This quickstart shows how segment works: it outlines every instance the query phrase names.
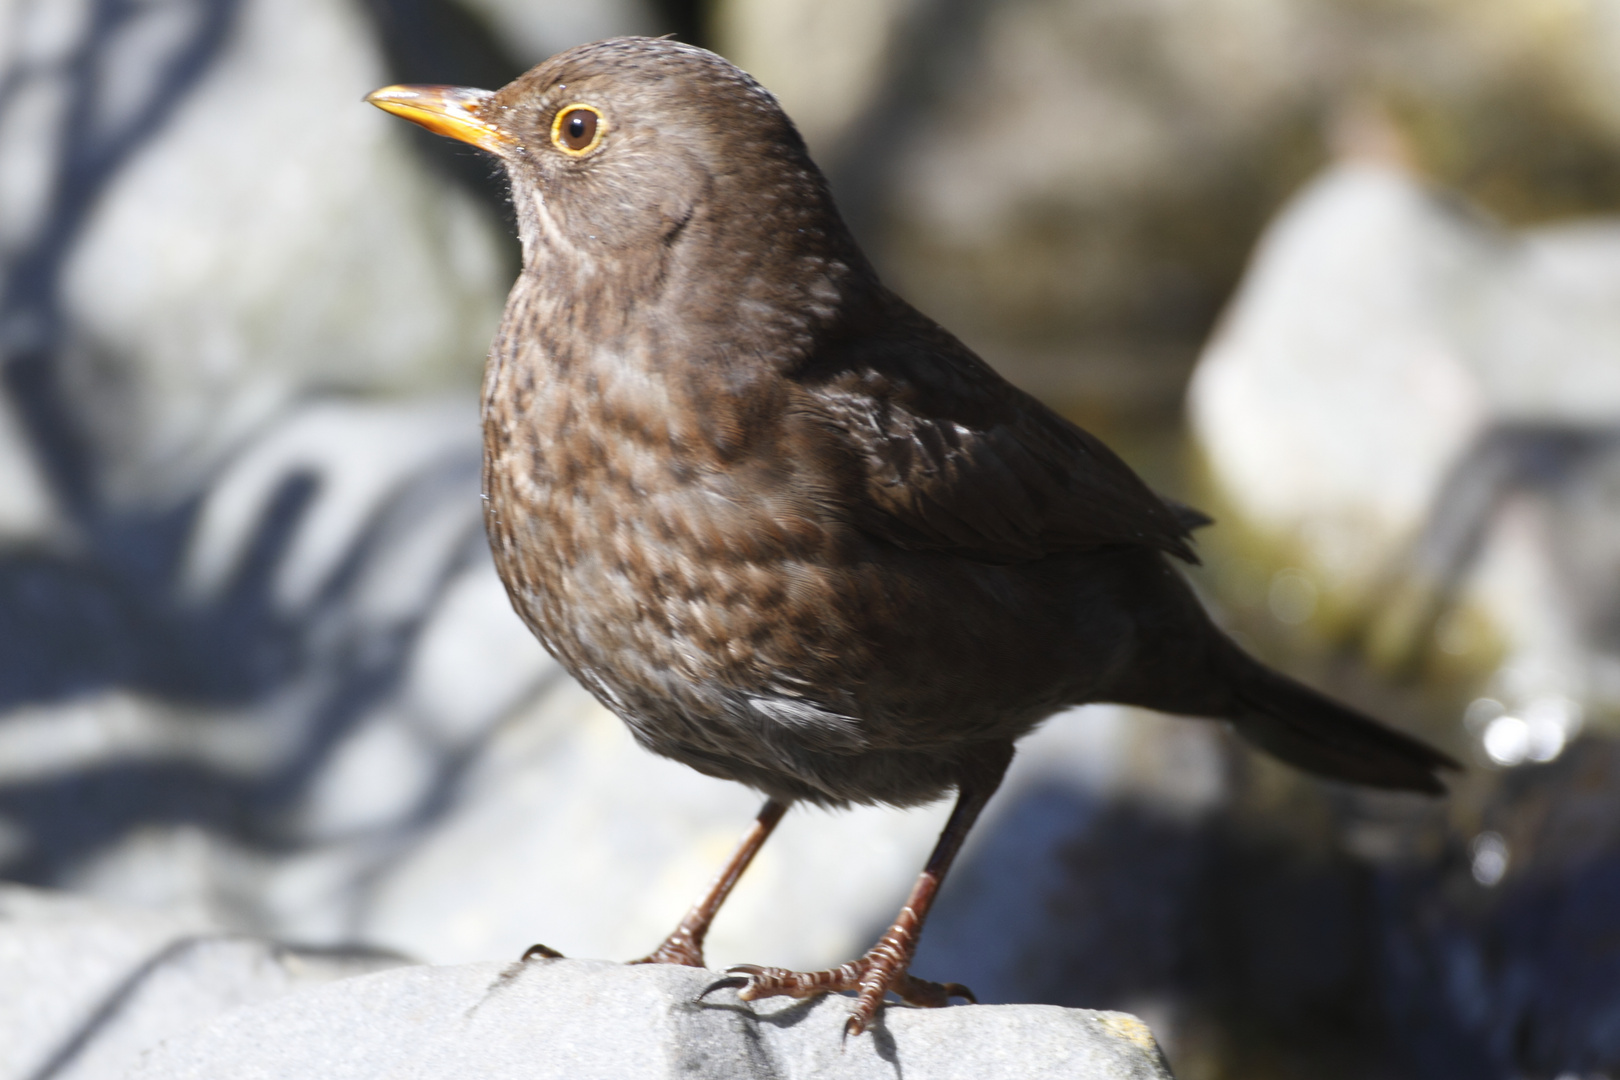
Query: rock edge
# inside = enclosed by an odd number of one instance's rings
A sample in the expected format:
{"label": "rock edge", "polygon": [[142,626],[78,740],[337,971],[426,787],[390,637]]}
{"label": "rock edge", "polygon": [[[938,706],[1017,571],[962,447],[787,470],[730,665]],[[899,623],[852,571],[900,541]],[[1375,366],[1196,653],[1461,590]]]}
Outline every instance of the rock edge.
{"label": "rock edge", "polygon": [[403,967],[340,981],[228,1013],[147,1053],[130,1080],[175,1080],[229,1075],[238,1080],[319,1076],[333,1080],[398,1080],[474,1076],[489,1080],[618,1080],[677,1076],[710,1080],[788,1080],[792,1078],[980,1078],[1006,1076],[1081,1080],[1171,1080],[1168,1067],[1146,1024],[1126,1014],[1032,1005],[958,1006],[934,1011],[889,1005],[871,1032],[845,1040],[841,1034],[849,1003],[842,997],[743,1003],[728,989],[699,1002],[698,993],[722,975],[697,969],[573,960],[536,960],[525,963]]}

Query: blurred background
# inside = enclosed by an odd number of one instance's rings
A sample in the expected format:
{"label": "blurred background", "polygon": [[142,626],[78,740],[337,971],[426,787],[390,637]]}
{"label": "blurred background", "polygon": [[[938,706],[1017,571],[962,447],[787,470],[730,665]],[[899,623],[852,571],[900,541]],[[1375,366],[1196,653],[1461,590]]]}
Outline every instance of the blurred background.
{"label": "blurred background", "polygon": [[[436,963],[515,957],[535,939],[580,956],[640,956],[668,931],[752,817],[755,796],[650,756],[548,659],[512,614],[486,554],[479,517],[476,382],[518,256],[502,180],[488,159],[360,104],[366,91],[399,80],[498,86],[555,50],[616,33],[672,34],[728,55],[777,93],[831,179],[848,219],[887,279],[1011,378],[1110,441],[1158,488],[1213,512],[1195,582],[1228,628],[1262,656],[1445,747],[1469,765],[1446,802],[1333,788],[1254,755],[1216,726],[1104,706],[1062,715],[1030,738],[937,907],[914,970],[972,985],[982,1000],[1128,1009],[1150,1021],[1181,1078],[1588,1078],[1620,1075],[1620,175],[1620,1],[1570,0],[0,0],[0,877],[306,945],[365,944]],[[816,968],[857,955],[891,918],[949,808],[792,813],[715,926],[709,958]]]}

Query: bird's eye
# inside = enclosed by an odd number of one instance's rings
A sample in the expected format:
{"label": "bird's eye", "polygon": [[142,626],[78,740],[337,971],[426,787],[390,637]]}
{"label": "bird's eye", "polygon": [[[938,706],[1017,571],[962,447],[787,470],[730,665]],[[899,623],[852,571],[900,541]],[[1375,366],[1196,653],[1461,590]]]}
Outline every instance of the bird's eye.
{"label": "bird's eye", "polygon": [[558,110],[552,126],[552,142],[560,149],[571,156],[582,156],[595,149],[600,142],[606,126],[598,110],[591,106],[582,104],[571,104]]}

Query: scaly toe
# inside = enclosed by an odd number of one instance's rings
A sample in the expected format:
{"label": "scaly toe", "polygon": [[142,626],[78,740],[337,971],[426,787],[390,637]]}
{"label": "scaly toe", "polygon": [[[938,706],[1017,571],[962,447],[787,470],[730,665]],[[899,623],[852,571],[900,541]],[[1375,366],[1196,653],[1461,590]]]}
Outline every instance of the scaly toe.
{"label": "scaly toe", "polygon": [[699,995],[700,999],[719,989],[735,988],[741,1000],[753,1001],[776,996],[807,998],[826,993],[853,992],[858,995],[845,1026],[845,1036],[859,1034],[870,1027],[886,995],[892,992],[909,1004],[925,1007],[944,1007],[952,997],[976,1001],[968,987],[955,983],[943,984],[916,978],[894,961],[869,955],[831,970],[806,973],[755,965],[737,965],[727,969],[727,977],[712,984]]}
{"label": "scaly toe", "polygon": [[727,969],[728,975],[744,976],[748,983],[738,992],[741,1000],[750,1001],[777,996],[806,998],[828,993],[855,990],[859,988],[861,971],[856,965],[848,964],[832,970],[807,973],[778,968],[752,965],[739,965]]}

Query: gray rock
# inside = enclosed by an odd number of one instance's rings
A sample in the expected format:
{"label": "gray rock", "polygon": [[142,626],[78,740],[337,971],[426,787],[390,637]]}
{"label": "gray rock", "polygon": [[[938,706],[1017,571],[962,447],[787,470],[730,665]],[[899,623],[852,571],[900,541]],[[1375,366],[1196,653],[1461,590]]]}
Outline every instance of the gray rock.
{"label": "gray rock", "polygon": [[123,1075],[143,1051],[222,1012],[325,982],[397,965],[401,958],[372,952],[302,951],[251,938],[228,935],[202,921],[181,915],[113,909],[97,903],[14,886],[0,887],[0,1080],[110,1080]]}
{"label": "gray rock", "polygon": [[[358,100],[388,78],[361,6],[346,0],[252,0],[237,7],[230,34],[166,123],[143,135],[142,147],[99,198],[64,267],[61,289],[71,348],[63,356],[76,381],[74,404],[99,446],[107,491],[123,499],[157,499],[203,476],[291,403],[331,388],[362,394],[467,392],[475,385],[507,281],[495,225],[462,193],[417,165],[402,134]],[[115,59],[158,79],[177,50],[157,28],[163,16],[142,10],[142,31],[120,37]]]}
{"label": "gray rock", "polygon": [[400,969],[357,978],[230,1013],[151,1052],[130,1080],[180,1080],[184,1078],[413,1078],[477,1076],[486,1080],[583,1080],[691,1076],[707,1078],[871,1077],[982,1078],[1168,1078],[1169,1071],[1148,1028],[1131,1015],[1041,1006],[961,1006],[937,1011],[890,1006],[872,1031],[856,1038],[841,1037],[849,1002],[836,996],[801,1003],[783,999],[747,1005],[725,989],[700,1003],[696,998],[716,973],[673,967],[634,967],[590,961],[558,960],[501,966],[493,963]]}

